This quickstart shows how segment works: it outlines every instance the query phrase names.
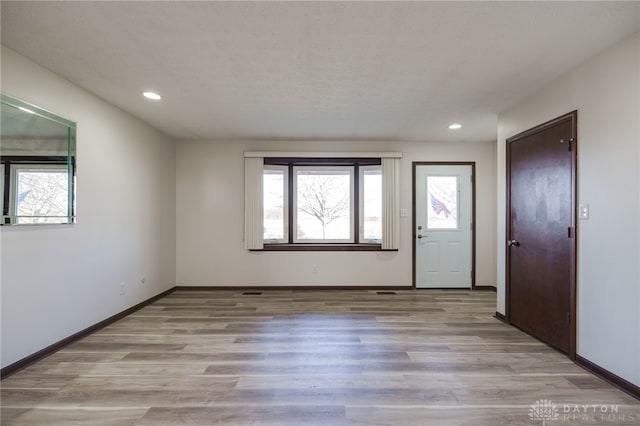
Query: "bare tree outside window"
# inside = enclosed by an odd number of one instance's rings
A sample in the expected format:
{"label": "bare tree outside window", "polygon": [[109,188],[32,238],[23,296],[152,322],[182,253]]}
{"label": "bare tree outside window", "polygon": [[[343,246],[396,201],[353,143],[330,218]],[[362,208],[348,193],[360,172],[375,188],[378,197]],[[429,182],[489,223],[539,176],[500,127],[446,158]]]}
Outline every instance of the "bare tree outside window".
{"label": "bare tree outside window", "polygon": [[[351,177],[349,171],[332,171],[311,170],[307,171],[298,171],[297,182],[298,239],[350,239],[351,190]],[[305,215],[315,221],[316,226],[311,225],[308,220],[304,220]]]}
{"label": "bare tree outside window", "polygon": [[381,165],[368,159],[360,160],[349,160],[322,158],[317,161],[305,158],[290,160],[275,158],[265,160],[263,171],[263,243],[269,250],[276,249],[280,244],[288,250],[296,244],[311,249],[315,243],[327,248],[332,244],[343,246],[370,245],[380,244],[382,240],[382,178]]}
{"label": "bare tree outside window", "polygon": [[19,223],[57,223],[64,222],[68,213],[68,176],[66,170],[52,169],[48,170],[24,169],[17,172],[16,212]]}

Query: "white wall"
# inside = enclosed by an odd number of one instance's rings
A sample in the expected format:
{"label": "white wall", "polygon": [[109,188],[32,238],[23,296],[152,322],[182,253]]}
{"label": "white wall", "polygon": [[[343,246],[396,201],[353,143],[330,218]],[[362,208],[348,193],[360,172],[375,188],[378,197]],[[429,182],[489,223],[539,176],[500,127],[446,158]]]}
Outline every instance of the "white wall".
{"label": "white wall", "polygon": [[[139,121],[8,49],[2,47],[2,91],[77,122],[77,157],[78,161],[77,194],[77,225],[67,225],[1,228],[2,366],[6,366],[55,342],[163,291],[172,287],[175,279],[175,144],[171,140]],[[119,282],[126,282],[125,296],[119,296]],[[146,276],[146,284],[140,285],[141,276]]]}
{"label": "white wall", "polygon": [[[401,218],[401,246],[399,252],[248,252],[243,247],[243,189],[243,151],[403,151],[401,165],[401,207],[411,212],[411,161],[476,161],[477,187],[477,285],[495,285],[495,142],[472,144],[456,143],[394,142],[256,142],[232,141],[226,142],[177,142],[177,285],[211,286],[282,285],[294,286],[317,285],[412,285],[412,229],[411,218]],[[318,265],[318,272],[313,274],[313,265]]]}
{"label": "white wall", "polygon": [[607,50],[546,87],[530,98],[500,115],[498,129],[498,210],[499,214],[497,255],[498,261],[498,311],[504,313],[505,305],[504,250],[505,234],[505,139],[522,131],[575,109],[578,109],[578,202],[589,204],[591,217],[578,222],[578,354],[635,384],[640,386],[640,173],[640,34],[635,36]]}

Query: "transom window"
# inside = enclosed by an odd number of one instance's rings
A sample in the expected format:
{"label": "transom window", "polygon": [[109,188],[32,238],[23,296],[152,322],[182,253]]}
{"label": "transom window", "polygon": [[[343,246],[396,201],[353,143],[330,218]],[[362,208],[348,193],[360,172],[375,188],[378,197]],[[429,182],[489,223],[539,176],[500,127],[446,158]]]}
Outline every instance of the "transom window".
{"label": "transom window", "polygon": [[380,245],[382,238],[382,187],[381,160],[376,158],[356,159],[291,159],[266,158],[263,173],[263,222],[264,230],[263,239],[265,245],[316,245],[320,244],[347,245]]}

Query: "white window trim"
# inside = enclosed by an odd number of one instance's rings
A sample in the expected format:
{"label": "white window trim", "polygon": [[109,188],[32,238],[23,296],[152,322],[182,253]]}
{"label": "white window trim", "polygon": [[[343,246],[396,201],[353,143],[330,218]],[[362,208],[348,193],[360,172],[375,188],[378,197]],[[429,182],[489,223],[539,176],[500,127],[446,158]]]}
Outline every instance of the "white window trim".
{"label": "white window trim", "polygon": [[[312,244],[327,244],[340,243],[351,244],[355,242],[355,236],[353,227],[354,219],[354,198],[354,166],[293,166],[293,198],[292,202],[294,207],[293,210],[293,227],[294,231],[293,240],[293,244],[303,244],[307,243]],[[348,171],[350,179],[350,211],[349,215],[350,233],[349,239],[298,239],[297,234],[298,219],[297,210],[297,172],[302,169],[308,169],[316,171]]]}

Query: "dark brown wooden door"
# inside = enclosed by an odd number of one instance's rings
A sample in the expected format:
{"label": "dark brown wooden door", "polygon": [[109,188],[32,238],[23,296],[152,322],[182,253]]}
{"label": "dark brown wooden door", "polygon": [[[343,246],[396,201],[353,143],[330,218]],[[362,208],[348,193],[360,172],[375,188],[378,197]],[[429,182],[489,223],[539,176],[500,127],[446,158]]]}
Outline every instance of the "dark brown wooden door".
{"label": "dark brown wooden door", "polygon": [[508,317],[512,324],[570,355],[574,352],[575,329],[573,325],[575,270],[575,156],[576,145],[575,124],[576,116],[575,112],[542,125],[507,140],[508,164],[508,236],[507,261]]}

